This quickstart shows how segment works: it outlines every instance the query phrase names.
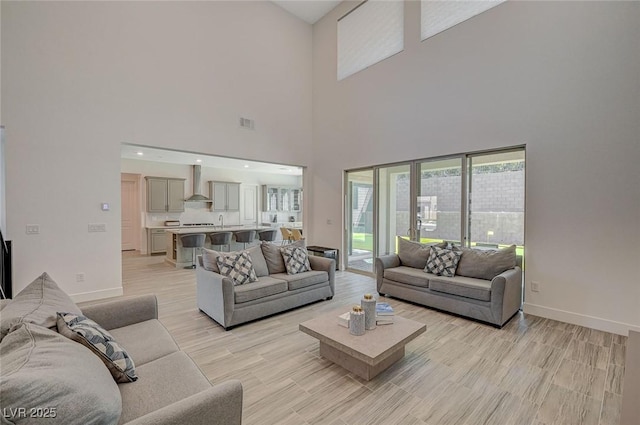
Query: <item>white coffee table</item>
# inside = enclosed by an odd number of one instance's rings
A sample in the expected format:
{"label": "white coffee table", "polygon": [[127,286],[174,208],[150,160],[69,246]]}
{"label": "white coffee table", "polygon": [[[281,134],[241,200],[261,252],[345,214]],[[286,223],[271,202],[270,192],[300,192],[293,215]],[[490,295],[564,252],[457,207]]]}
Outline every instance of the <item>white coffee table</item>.
{"label": "white coffee table", "polygon": [[299,330],[319,340],[320,344],[320,355],[366,380],[370,380],[399,360],[404,357],[406,344],[426,331],[426,325],[415,321],[398,316],[394,316],[394,324],[378,326],[373,330],[366,331],[365,335],[359,336],[351,335],[348,329],[338,324],[337,317],[346,311],[343,309],[323,315],[299,324]]}

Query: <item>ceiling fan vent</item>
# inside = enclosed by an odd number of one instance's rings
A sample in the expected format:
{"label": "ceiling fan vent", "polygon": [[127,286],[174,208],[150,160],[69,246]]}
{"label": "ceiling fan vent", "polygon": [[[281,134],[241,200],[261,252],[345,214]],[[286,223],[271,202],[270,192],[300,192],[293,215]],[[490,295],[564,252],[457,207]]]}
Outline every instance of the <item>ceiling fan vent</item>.
{"label": "ceiling fan vent", "polygon": [[245,117],[240,117],[239,121],[240,127],[247,129],[254,130],[255,128],[255,122],[253,119],[243,118]]}

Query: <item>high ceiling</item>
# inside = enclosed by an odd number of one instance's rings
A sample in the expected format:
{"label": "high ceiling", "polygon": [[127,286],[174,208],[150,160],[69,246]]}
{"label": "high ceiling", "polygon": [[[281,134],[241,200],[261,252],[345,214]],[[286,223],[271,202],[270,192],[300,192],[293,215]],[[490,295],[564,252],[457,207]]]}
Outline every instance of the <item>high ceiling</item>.
{"label": "high ceiling", "polygon": [[311,24],[313,24],[319,20],[342,1],[324,0],[271,0],[276,4],[303,20]]}
{"label": "high ceiling", "polygon": [[249,172],[256,172],[297,176],[301,176],[304,170],[300,167],[283,164],[278,164],[253,161],[194,153],[175,150],[170,150],[130,144],[121,144],[121,158],[176,164],[189,165],[201,165],[205,167],[231,169]]}

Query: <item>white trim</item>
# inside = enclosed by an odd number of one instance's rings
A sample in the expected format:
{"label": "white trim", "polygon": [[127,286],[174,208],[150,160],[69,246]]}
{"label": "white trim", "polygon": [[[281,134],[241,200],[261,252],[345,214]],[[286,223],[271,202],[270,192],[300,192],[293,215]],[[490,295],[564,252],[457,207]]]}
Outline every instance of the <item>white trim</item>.
{"label": "white trim", "polygon": [[121,296],[123,295],[123,287],[117,287],[113,288],[95,291],[73,294],[69,297],[76,303],[88,301],[92,301],[107,298]]}
{"label": "white trim", "polygon": [[525,313],[586,327],[598,330],[617,334],[627,336],[630,330],[640,332],[640,326],[605,319],[577,313],[552,308],[538,305],[525,303],[523,306],[523,310]]}

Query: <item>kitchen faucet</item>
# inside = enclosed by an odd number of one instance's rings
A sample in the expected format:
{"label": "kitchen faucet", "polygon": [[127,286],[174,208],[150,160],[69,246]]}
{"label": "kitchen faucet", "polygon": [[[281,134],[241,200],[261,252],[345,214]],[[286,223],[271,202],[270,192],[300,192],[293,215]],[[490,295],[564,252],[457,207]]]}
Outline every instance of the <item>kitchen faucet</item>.
{"label": "kitchen faucet", "polygon": [[224,216],[221,214],[220,214],[218,219],[221,224],[221,228],[224,228]]}

